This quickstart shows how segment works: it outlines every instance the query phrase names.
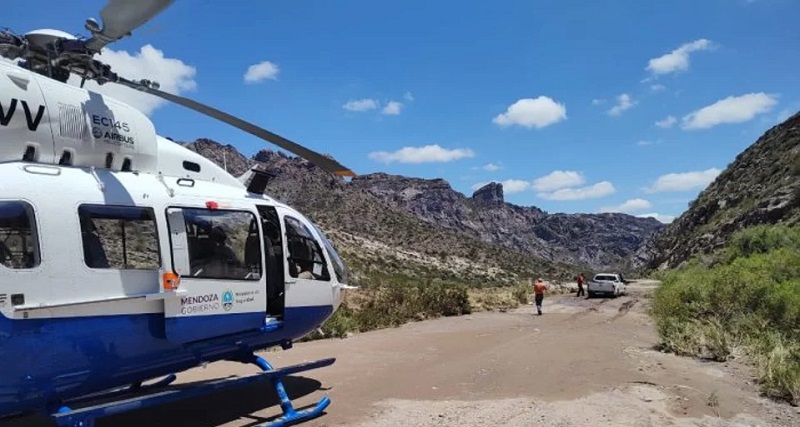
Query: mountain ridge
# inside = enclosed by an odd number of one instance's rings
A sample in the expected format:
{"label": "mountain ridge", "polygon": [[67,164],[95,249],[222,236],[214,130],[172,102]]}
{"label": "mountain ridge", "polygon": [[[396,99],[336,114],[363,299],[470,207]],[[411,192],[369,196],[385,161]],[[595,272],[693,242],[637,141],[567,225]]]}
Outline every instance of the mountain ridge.
{"label": "mountain ridge", "polygon": [[502,196],[502,184],[496,182],[485,185],[477,190],[469,197],[452,189],[444,179],[425,179],[380,173],[371,173],[354,178],[350,184],[368,192],[394,207],[403,209],[425,221],[487,242],[521,250],[550,261],[563,261],[596,269],[609,269],[628,268],[629,260],[644,242],[664,225],[652,218],[642,218],[620,213],[560,213],[550,214],[536,206],[521,206],[505,202]]}

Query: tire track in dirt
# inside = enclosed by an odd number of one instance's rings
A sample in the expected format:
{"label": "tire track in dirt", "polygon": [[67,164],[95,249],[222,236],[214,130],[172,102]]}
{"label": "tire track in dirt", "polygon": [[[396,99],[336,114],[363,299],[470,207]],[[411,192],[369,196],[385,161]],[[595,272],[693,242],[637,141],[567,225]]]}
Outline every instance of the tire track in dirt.
{"label": "tire track in dirt", "polygon": [[570,320],[573,320],[581,318],[593,313],[599,313],[603,306],[612,300],[608,299],[603,299],[599,300],[586,298],[582,300],[577,304],[564,304],[563,300],[557,302],[567,306],[571,308],[583,308],[583,310],[575,313],[570,316]]}
{"label": "tire track in dirt", "polygon": [[639,298],[635,298],[624,302],[619,308],[617,313],[613,317],[609,319],[609,322],[612,322],[628,314],[633,307],[639,302]]}

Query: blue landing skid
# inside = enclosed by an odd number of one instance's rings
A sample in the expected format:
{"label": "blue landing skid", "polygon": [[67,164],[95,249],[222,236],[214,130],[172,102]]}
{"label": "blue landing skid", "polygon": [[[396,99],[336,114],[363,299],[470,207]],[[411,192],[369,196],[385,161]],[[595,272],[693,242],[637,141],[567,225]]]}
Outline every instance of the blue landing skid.
{"label": "blue landing skid", "polygon": [[[271,422],[253,427],[283,427],[317,417],[329,406],[330,400],[326,395],[313,408],[303,411],[296,411],[283,386],[282,377],[289,375],[331,365],[335,362],[335,357],[294,365],[275,370],[265,359],[253,355],[242,362],[256,364],[264,371],[248,377],[212,380],[199,385],[189,385],[183,388],[170,389],[90,406],[73,410],[67,406],[63,406],[50,416],[59,426],[74,427],[94,427],[95,419],[107,416],[163,404],[183,399],[201,396],[217,391],[267,381],[272,383],[280,399],[283,415]],[[166,379],[158,383],[143,387],[149,390],[158,385],[163,387]]]}

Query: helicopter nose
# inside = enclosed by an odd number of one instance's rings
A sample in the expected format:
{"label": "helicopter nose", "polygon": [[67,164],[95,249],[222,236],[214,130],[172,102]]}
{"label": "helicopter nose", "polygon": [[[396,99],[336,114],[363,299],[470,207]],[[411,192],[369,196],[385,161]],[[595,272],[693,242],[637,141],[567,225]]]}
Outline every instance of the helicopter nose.
{"label": "helicopter nose", "polygon": [[338,284],[334,285],[332,290],[333,294],[333,310],[336,311],[342,303],[344,295],[343,294],[341,285],[337,283]]}

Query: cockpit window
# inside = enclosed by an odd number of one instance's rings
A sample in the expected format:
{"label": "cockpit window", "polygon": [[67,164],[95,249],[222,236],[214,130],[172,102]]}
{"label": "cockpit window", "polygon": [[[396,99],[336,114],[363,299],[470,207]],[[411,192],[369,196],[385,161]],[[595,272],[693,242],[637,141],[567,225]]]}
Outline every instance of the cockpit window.
{"label": "cockpit window", "polygon": [[322,238],[326,251],[333,262],[333,266],[338,282],[343,284],[347,284],[348,276],[348,272],[344,263],[335,249],[331,241],[318,225],[313,224],[318,233]]}
{"label": "cockpit window", "polygon": [[285,219],[286,231],[286,237],[288,250],[289,274],[293,277],[303,279],[330,281],[330,275],[321,248],[311,232],[304,224],[297,219],[286,215]]}
{"label": "cockpit window", "polygon": [[28,203],[19,201],[0,201],[0,265],[10,269],[29,269],[38,266],[40,262],[38,239],[33,209]]}

